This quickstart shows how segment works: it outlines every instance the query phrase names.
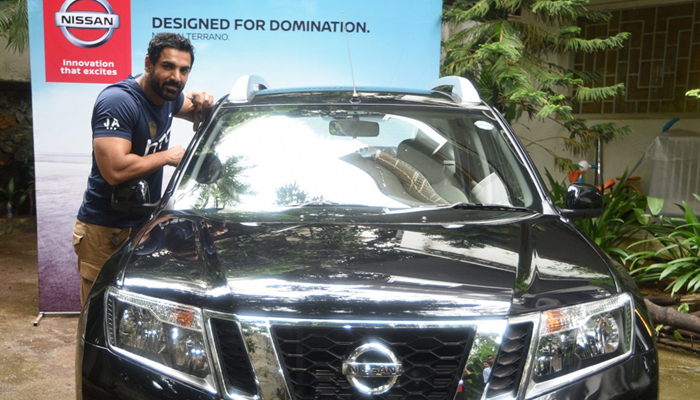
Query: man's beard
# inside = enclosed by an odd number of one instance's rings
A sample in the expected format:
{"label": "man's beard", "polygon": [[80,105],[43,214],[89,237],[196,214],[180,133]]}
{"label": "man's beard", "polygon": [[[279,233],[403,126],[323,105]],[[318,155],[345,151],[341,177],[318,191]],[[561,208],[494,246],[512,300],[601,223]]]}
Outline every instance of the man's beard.
{"label": "man's beard", "polygon": [[[154,92],[163,99],[167,101],[171,101],[176,100],[183,89],[182,85],[175,81],[169,80],[162,83],[164,84],[159,84],[158,80],[156,79],[155,75],[149,75],[149,84]],[[173,91],[171,88],[166,87],[166,85],[171,85],[176,87],[178,89]]]}

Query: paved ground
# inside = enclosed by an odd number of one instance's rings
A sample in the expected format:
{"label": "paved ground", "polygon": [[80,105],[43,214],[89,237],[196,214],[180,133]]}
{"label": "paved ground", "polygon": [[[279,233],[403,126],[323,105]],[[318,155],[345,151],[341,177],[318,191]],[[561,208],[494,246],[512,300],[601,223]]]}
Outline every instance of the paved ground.
{"label": "paved ground", "polygon": [[[13,234],[0,234],[0,399],[25,400],[45,399],[66,400],[75,398],[74,391],[74,352],[77,317],[53,317],[43,319],[37,328],[32,325],[38,314],[38,289],[36,236],[33,221],[25,221]],[[7,230],[6,220],[0,220],[0,224]]]}
{"label": "paved ground", "polygon": [[[36,237],[33,221],[23,221],[12,234],[2,233],[7,231],[6,221],[0,218],[0,400],[36,400],[40,399],[63,400],[74,400],[74,351],[77,317],[45,317],[36,328],[32,325],[38,314],[38,291]],[[661,348],[660,353],[661,377],[661,400],[683,400],[696,398],[700,390],[700,357],[690,354]]]}

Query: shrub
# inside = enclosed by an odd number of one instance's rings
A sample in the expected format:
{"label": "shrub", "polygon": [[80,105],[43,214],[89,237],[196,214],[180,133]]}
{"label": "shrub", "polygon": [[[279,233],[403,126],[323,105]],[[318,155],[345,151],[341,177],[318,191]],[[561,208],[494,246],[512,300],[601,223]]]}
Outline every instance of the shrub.
{"label": "shrub", "polygon": [[[637,281],[647,281],[671,279],[671,283],[665,288],[674,294],[684,288],[690,292],[697,292],[700,288],[700,224],[697,217],[691,207],[685,201],[679,206],[683,212],[683,217],[670,217],[659,215],[663,205],[663,199],[649,198],[650,215],[646,214],[640,216],[640,220],[644,223],[641,228],[652,237],[633,243],[628,249],[638,248],[648,244],[654,244],[658,250],[650,249],[640,250],[629,254],[625,259],[630,262],[630,271]],[[695,200],[700,201],[700,197],[694,194]],[[653,223],[653,218],[658,218],[658,223]]]}

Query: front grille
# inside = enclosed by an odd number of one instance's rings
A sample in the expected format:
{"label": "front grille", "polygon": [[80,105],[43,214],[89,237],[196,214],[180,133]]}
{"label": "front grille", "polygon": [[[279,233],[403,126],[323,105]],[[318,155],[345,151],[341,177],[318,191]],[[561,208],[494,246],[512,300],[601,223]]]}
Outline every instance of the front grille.
{"label": "front grille", "polygon": [[520,381],[524,367],[531,338],[532,328],[532,323],[528,323],[512,324],[508,326],[490,378],[490,384],[487,397],[493,397],[509,393],[514,395]]}
{"label": "front grille", "polygon": [[234,321],[212,318],[211,321],[213,331],[216,338],[216,343],[217,349],[222,366],[222,371],[224,379],[228,392],[243,392],[250,395],[257,394],[256,382],[252,367],[243,340],[238,324]]}
{"label": "front grille", "polygon": [[453,399],[474,334],[469,328],[428,328],[424,329],[412,328],[337,327],[273,326],[272,331],[277,344],[294,400],[348,400],[359,399],[364,396],[353,388],[342,371],[343,360],[360,345],[371,342],[378,342],[389,348],[401,360],[404,371],[394,386],[387,393],[372,396],[373,399],[387,399],[434,400]]}

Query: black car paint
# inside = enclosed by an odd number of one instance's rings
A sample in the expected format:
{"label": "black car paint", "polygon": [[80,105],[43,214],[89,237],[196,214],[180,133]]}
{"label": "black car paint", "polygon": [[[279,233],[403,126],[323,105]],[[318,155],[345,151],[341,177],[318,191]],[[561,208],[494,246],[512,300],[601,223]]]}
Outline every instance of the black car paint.
{"label": "black car paint", "polygon": [[[86,346],[100,353],[107,352],[104,328],[98,315],[102,306],[103,288],[120,281],[123,288],[151,296],[232,314],[307,317],[379,319],[399,318],[408,319],[449,319],[473,317],[484,311],[479,306],[480,300],[505,304],[499,310],[510,316],[601,299],[622,290],[635,290],[627,275],[591,246],[582,234],[559,217],[512,213],[494,213],[493,219],[481,219],[476,223],[460,225],[393,223],[370,225],[302,223],[265,223],[252,226],[197,215],[169,214],[158,246],[137,245],[144,235],[138,234],[112,259],[96,285],[90,307],[93,324],[87,328]],[[639,352],[655,352],[648,321],[638,320],[636,344]],[[398,232],[432,240],[433,246],[419,249],[401,247]],[[446,220],[454,221],[470,212],[444,210]],[[371,293],[394,292],[391,300],[378,303]],[[390,277],[399,275],[417,280],[415,284],[391,282]],[[554,270],[542,268],[544,259],[568,266]],[[471,249],[486,251],[487,257],[464,255]],[[251,290],[244,289],[254,281],[264,283]],[[322,296],[304,294],[320,287]],[[431,286],[430,282],[449,283],[451,287]],[[171,378],[152,372],[160,380],[171,382]],[[88,369],[94,374],[101,366],[93,363]],[[122,359],[119,368],[133,363]],[[618,373],[631,374],[625,368]],[[643,362],[655,362],[653,357]]]}
{"label": "black car paint", "polygon": [[[124,267],[121,285],[126,289],[155,297],[236,314],[269,314],[275,317],[286,316],[344,318],[405,318],[447,315],[451,318],[475,316],[472,308],[479,306],[459,298],[484,299],[514,304],[519,310],[530,312],[600,299],[617,292],[615,281],[606,259],[593,249],[576,230],[556,217],[518,213],[514,216],[495,212],[499,218],[511,217],[500,223],[498,218],[474,223],[459,224],[459,211],[444,211],[453,225],[409,223],[398,224],[312,223],[307,216],[304,222],[288,223],[259,223],[253,226],[176,213],[163,227],[154,226],[148,239],[160,241],[154,249],[148,249],[149,241],[136,245]],[[371,294],[394,289],[397,297],[380,305]],[[417,285],[390,283],[392,275],[428,281]],[[402,244],[408,235],[429,246],[414,248]],[[304,291],[312,291],[316,287],[323,290],[323,296],[304,296]],[[432,301],[415,301],[416,291],[426,294]],[[256,292],[247,292],[245,285],[260,282]],[[499,315],[508,315],[507,308]]]}

